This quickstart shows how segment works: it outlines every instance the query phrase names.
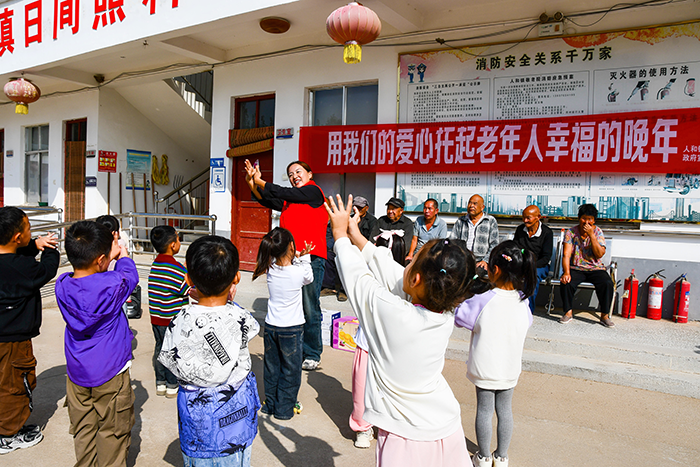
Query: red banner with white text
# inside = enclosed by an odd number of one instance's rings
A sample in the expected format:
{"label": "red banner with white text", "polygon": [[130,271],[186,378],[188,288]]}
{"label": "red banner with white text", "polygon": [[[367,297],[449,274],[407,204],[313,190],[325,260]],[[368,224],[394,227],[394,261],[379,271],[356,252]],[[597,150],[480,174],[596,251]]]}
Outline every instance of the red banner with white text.
{"label": "red banner with white text", "polygon": [[300,129],[299,158],[309,164],[315,173],[376,172],[417,172],[576,171],[603,173],[700,173],[700,108],[565,117],[511,120],[304,127]]}

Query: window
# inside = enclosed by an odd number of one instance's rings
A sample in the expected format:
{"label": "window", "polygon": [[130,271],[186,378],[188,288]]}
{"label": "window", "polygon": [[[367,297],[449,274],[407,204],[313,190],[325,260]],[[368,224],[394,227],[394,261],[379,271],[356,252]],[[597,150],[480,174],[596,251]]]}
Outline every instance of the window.
{"label": "window", "polygon": [[[312,90],[310,94],[310,111],[312,126],[372,124],[377,124],[378,116],[378,85],[374,84],[364,85],[343,86],[335,88]],[[347,174],[314,174],[314,179],[322,188],[326,196],[340,193],[344,198],[348,194],[365,196],[370,204],[370,210],[374,211],[375,173],[349,173]]]}
{"label": "window", "polygon": [[25,183],[26,203],[33,204],[48,205],[48,147],[49,125],[30,127],[25,128]]}
{"label": "window", "polygon": [[235,124],[235,129],[247,129],[274,126],[275,106],[275,97],[263,96],[265,97],[256,97],[236,100],[236,108],[237,114]]}
{"label": "window", "polygon": [[377,124],[378,102],[378,84],[356,86],[343,86],[338,88],[317,90],[311,91],[311,102],[312,126],[371,124]]}

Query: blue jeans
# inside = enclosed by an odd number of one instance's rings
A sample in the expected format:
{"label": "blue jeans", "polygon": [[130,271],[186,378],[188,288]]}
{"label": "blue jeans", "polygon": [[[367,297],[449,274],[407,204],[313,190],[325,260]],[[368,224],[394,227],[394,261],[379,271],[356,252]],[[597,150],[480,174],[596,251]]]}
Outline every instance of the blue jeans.
{"label": "blue jeans", "polygon": [[287,420],[292,418],[294,414],[293,410],[296,402],[301,382],[301,372],[304,330],[302,325],[287,327],[276,327],[266,323],[264,329],[264,370],[265,412],[272,414],[278,419]]}
{"label": "blue jeans", "polygon": [[302,298],[305,320],[304,329],[303,358],[319,361],[323,350],[321,330],[321,324],[322,316],[319,297],[325,270],[325,259],[318,256],[311,255],[311,265],[314,277],[314,281],[302,288]]}
{"label": "blue jeans", "polygon": [[529,304],[531,312],[534,312],[535,306],[535,301],[539,288],[541,280],[545,279],[549,273],[550,267],[548,264],[547,266],[540,268],[536,268],[536,281],[534,293],[533,295],[529,297]]}
{"label": "blue jeans", "polygon": [[196,458],[190,457],[183,453],[184,467],[250,467],[251,463],[252,444],[243,450],[224,457],[210,458]]}
{"label": "blue jeans", "polygon": [[152,325],[152,327],[155,339],[155,348],[153,358],[153,363],[156,379],[156,384],[159,385],[165,384],[167,388],[178,388],[178,381],[174,374],[158,361],[158,356],[161,351],[165,333],[168,327],[169,326]]}

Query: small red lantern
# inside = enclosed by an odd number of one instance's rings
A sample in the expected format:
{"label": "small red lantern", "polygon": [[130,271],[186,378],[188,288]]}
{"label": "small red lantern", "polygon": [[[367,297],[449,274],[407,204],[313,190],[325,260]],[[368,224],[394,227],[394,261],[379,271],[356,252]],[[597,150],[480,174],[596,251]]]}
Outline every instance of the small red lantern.
{"label": "small red lantern", "polygon": [[337,9],[328,16],[326,23],[327,32],[332,39],[337,42],[345,45],[344,50],[344,61],[349,64],[361,62],[361,46],[375,40],[379,35],[381,31],[381,21],[375,12],[368,8],[356,2],[352,2],[347,5]]}
{"label": "small red lantern", "polygon": [[23,78],[11,78],[11,81],[4,86],[4,92],[7,97],[16,103],[15,114],[28,114],[28,105],[37,101],[41,95],[40,89],[30,81]]}

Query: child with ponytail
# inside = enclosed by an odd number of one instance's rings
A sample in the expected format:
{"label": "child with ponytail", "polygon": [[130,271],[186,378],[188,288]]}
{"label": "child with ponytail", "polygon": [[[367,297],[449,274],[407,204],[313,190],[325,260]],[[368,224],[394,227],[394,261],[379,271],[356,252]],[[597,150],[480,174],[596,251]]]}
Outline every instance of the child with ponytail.
{"label": "child with ponytail", "polygon": [[301,411],[301,404],[296,400],[301,382],[303,347],[303,332],[305,320],[302,302],[302,287],[313,282],[314,278],[308,253],[315,247],[307,244],[302,252],[297,253],[292,232],[278,226],[263,237],[259,248],[253,280],[266,273],[269,294],[268,307],[264,330],[264,384],[265,398],[261,411],[281,420],[288,420]]}
{"label": "child with ponytail", "polygon": [[[505,241],[494,248],[488,261],[488,275],[493,288],[481,294],[473,296],[460,305],[455,312],[455,325],[472,330],[468,363],[467,378],[476,386],[477,410],[475,425],[478,446],[478,450],[473,457],[473,466],[478,467],[508,467],[507,452],[512,435],[513,421],[511,405],[513,392],[521,372],[521,361],[526,334],[533,320],[527,298],[533,294],[536,280],[534,255],[528,250],[523,250],[514,241]],[[492,420],[494,408],[498,419],[496,451],[491,454]]]}
{"label": "child with ponytail", "polygon": [[360,233],[357,214],[351,219],[352,195],[345,206],[339,195],[336,201],[330,198],[326,208],[330,216],[338,270],[350,302],[365,333],[369,350],[364,402],[364,421],[379,428],[376,455],[378,467],[434,466],[439,467],[466,466],[470,461],[462,428],[459,404],[442,374],[446,351],[454,322],[454,308],[467,297],[471,280],[475,273],[475,261],[463,240],[435,239],[425,244],[406,268],[394,261],[389,250],[372,244]]}

